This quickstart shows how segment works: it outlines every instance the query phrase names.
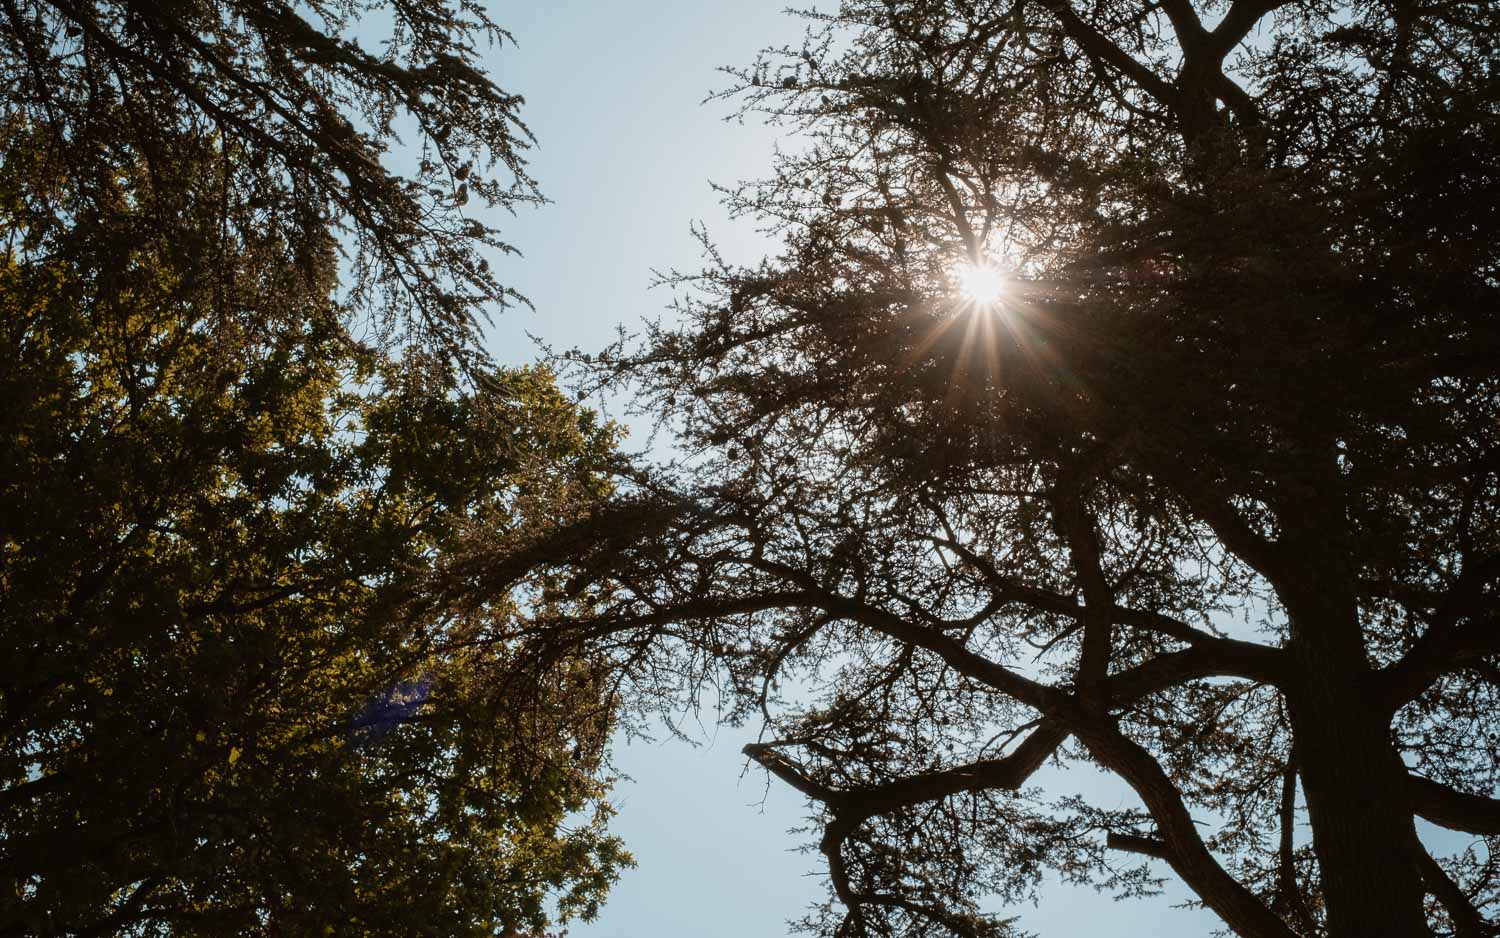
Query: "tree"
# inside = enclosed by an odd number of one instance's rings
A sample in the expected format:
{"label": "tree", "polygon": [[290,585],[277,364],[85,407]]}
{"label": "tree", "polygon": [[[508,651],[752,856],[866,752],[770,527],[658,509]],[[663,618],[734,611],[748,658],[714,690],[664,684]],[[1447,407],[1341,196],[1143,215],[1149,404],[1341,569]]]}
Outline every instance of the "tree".
{"label": "tree", "polygon": [[[638,477],[635,528],[603,543],[574,587],[607,608],[534,631],[536,642],[614,654],[647,702],[721,688],[731,720],[762,720],[764,736],[746,755],[811,801],[829,871],[830,903],[803,924],[837,936],[1012,935],[983,905],[1029,897],[1046,871],[1129,895],[1146,892],[1168,871],[1239,936],[1495,934],[1500,763],[1500,436],[1500,73],[1495,69],[1500,10],[1478,3],[1131,0],[847,0],[815,21],[803,46],[769,51],[724,92],[801,135],[767,179],[730,190],[727,204],[782,236],[784,253],[753,268],[733,266],[713,251],[671,319],[600,356],[570,356],[578,381],[635,387],[644,410],[672,414],[689,460]],[[1047,763],[1092,766],[1123,782],[1135,806],[1116,809],[1035,785]],[[1478,839],[1454,853],[1419,839],[1416,817]]]}
{"label": "tree", "polygon": [[[272,0],[192,0],[164,3],[135,0],[15,0],[0,7],[0,126],[25,127],[34,147],[72,181],[74,199],[86,205],[109,197],[111,176],[137,164],[168,168],[181,137],[211,135],[222,141],[222,222],[247,232],[276,230],[301,270],[313,271],[336,235],[350,252],[346,298],[405,341],[443,348],[480,363],[476,312],[520,298],[496,279],[485,253],[514,251],[465,205],[507,208],[541,201],[523,160],[531,136],[519,117],[520,97],[500,90],[477,64],[482,49],[510,39],[473,0],[322,0],[293,4]],[[163,192],[161,210],[136,216],[147,237],[183,237],[169,194]],[[36,190],[37,212],[51,214],[48,191]]]}
{"label": "tree", "polygon": [[[534,607],[559,555],[546,534],[603,497],[614,430],[567,400],[542,368],[484,372],[477,383],[451,359],[409,348],[400,358],[357,335],[358,316],[335,299],[335,257],[294,258],[281,228],[219,223],[227,190],[244,184],[223,139],[181,136],[164,157],[82,185],[56,171],[46,133],[8,138],[0,204],[8,240],[0,265],[0,691],[0,935],[537,935],[552,922],[591,916],[628,856],[604,828],[609,813],[601,759],[613,714],[600,668],[581,657],[555,660],[527,687],[498,679],[508,650],[497,635]],[[479,581],[465,572],[464,557],[475,541],[510,564]],[[182,209],[167,232],[142,240],[163,203]]]}

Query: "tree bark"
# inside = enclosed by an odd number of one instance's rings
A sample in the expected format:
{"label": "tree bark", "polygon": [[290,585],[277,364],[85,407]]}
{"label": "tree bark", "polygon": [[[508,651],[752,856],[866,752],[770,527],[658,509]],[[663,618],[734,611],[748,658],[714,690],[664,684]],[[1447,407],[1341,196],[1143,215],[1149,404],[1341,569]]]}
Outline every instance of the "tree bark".
{"label": "tree bark", "polygon": [[1360,629],[1352,575],[1343,559],[1318,562],[1333,552],[1315,551],[1310,544],[1292,542],[1298,567],[1277,586],[1290,618],[1288,707],[1322,882],[1329,938],[1431,935],[1423,909],[1424,890],[1420,864],[1410,846],[1417,842],[1406,786],[1406,771],[1392,745],[1387,717],[1375,698]]}

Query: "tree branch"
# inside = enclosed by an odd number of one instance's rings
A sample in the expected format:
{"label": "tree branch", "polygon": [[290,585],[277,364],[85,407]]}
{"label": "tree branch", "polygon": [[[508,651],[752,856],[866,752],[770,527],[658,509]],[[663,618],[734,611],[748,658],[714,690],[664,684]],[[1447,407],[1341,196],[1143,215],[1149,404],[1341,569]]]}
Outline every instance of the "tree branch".
{"label": "tree branch", "polygon": [[1081,482],[1067,471],[1058,486],[1066,488],[1053,498],[1053,519],[1059,534],[1068,546],[1069,556],[1085,600],[1082,612],[1083,634],[1075,681],[1086,704],[1100,703],[1100,686],[1108,674],[1112,647],[1111,637],[1113,624],[1114,594],[1103,571],[1100,545],[1093,518],[1084,508]]}
{"label": "tree branch", "polygon": [[1446,911],[1453,926],[1455,938],[1488,938],[1495,932],[1480,914],[1468,897],[1419,840],[1414,847],[1427,891],[1437,898]]}
{"label": "tree branch", "polygon": [[1175,111],[1180,104],[1180,97],[1172,86],[1079,17],[1067,0],[1040,0],[1041,5],[1054,15],[1067,36],[1095,63],[1105,63],[1131,80],[1146,93],[1163,105]]}
{"label": "tree branch", "polygon": [[1480,835],[1500,835],[1500,800],[1462,792],[1421,776],[1407,775],[1407,790],[1414,813],[1437,825],[1450,829]]}
{"label": "tree branch", "polygon": [[1217,66],[1235,46],[1244,40],[1264,16],[1287,4],[1292,0],[1235,0],[1214,30],[1206,35],[1202,53]]}
{"label": "tree branch", "polygon": [[1106,698],[1113,707],[1127,707],[1140,698],[1190,680],[1212,677],[1234,677],[1279,687],[1283,680],[1283,656],[1280,650],[1252,643],[1229,639],[1217,639],[1211,643],[1206,643],[1181,651],[1165,654],[1110,676],[1104,683]]}
{"label": "tree branch", "polygon": [[1222,868],[1203,842],[1177,788],[1154,757],[1141,746],[1127,738],[1109,718],[1094,718],[1074,725],[1074,732],[1099,762],[1129,784],[1146,805],[1158,827],[1164,851],[1162,856],[1191,890],[1233,930],[1244,938],[1296,938],[1293,932],[1253,894]]}
{"label": "tree branch", "polygon": [[1443,600],[1426,631],[1401,660],[1381,670],[1376,677],[1382,697],[1393,712],[1420,694],[1443,673],[1483,656],[1500,653],[1500,616],[1493,615],[1493,604],[1487,601],[1485,591],[1490,584],[1500,578],[1500,554],[1474,564],[1467,564],[1457,582]]}
{"label": "tree branch", "polygon": [[1228,550],[1276,585],[1281,582],[1286,571],[1286,565],[1276,543],[1254,531],[1232,507],[1210,495],[1194,499],[1193,506]]}
{"label": "tree branch", "polygon": [[828,806],[835,818],[830,828],[839,828],[844,836],[869,818],[914,805],[938,800],[969,791],[1018,789],[1064,741],[1068,735],[1056,722],[1044,720],[1017,748],[1003,758],[983,760],[934,772],[923,773],[864,788],[834,789],[812,780],[777,750],[776,744],[750,744],[743,747],[744,754],[805,795]]}
{"label": "tree branch", "polygon": [[[1112,682],[1126,674],[1148,667],[1165,671],[1184,667],[1183,679],[1201,676],[1238,676],[1268,684],[1279,684],[1282,652],[1273,647],[1221,637],[1160,612],[1113,605],[1110,614],[1114,623],[1161,634],[1202,650],[1204,654],[1174,660],[1170,665],[1144,665],[1111,678]],[[1067,596],[1013,582],[965,545],[951,538],[934,538],[930,542],[951,549],[986,578],[996,601],[1025,605],[1042,612],[1063,615],[1082,621],[1087,609]],[[1197,671],[1198,667],[1222,669]],[[1167,682],[1150,689],[1169,686]],[[1149,689],[1131,695],[1150,693]]]}
{"label": "tree branch", "polygon": [[745,754],[773,774],[812,799],[826,805],[832,814],[818,847],[828,860],[833,889],[855,922],[862,920],[861,905],[894,905],[936,921],[960,935],[976,935],[965,922],[928,905],[914,903],[899,895],[863,893],[852,888],[842,850],[844,842],[859,826],[871,817],[969,791],[1019,789],[1068,736],[1055,722],[1044,720],[1018,747],[1005,757],[899,779],[884,784],[858,789],[833,789],[808,777],[797,765],[776,751],[774,744],[751,744],[744,747]]}
{"label": "tree branch", "polygon": [[1166,14],[1171,24],[1186,58],[1197,58],[1209,37],[1194,9],[1190,0],[1162,0],[1161,8]]}
{"label": "tree branch", "polygon": [[1294,830],[1297,783],[1297,767],[1294,753],[1289,756],[1282,773],[1282,787],[1279,811],[1279,833],[1277,879],[1277,897],[1282,908],[1290,909],[1295,920],[1305,935],[1311,936],[1317,933],[1316,923],[1308,908],[1298,880],[1295,858]]}
{"label": "tree branch", "polygon": [[958,672],[998,690],[1044,714],[1053,712],[1064,696],[1055,688],[1033,680],[967,649],[962,642],[941,632],[911,623],[883,609],[833,593],[806,572],[767,559],[755,559],[752,565],[784,578],[806,591],[819,607],[832,614],[858,623],[898,641],[927,650],[937,655]]}
{"label": "tree branch", "polygon": [[1138,835],[1109,832],[1106,837],[1106,846],[1111,849],[1141,854],[1164,860],[1171,860],[1170,852],[1165,842],[1158,838]]}

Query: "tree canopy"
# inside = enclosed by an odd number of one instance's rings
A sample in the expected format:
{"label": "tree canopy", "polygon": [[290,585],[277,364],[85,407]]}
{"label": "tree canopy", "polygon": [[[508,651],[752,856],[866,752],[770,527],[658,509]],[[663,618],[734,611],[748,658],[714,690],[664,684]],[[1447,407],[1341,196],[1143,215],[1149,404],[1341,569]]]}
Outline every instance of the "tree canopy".
{"label": "tree canopy", "polygon": [[[83,205],[110,198],[110,177],[139,163],[170,178],[176,143],[185,136],[214,136],[222,141],[221,223],[241,231],[277,231],[299,266],[310,271],[335,244],[348,252],[344,297],[387,328],[389,337],[479,359],[478,328],[485,309],[505,306],[519,296],[497,280],[486,254],[513,250],[474,208],[507,208],[541,200],[523,160],[531,135],[518,115],[522,99],[499,89],[480,66],[481,56],[510,38],[474,0],[322,0],[293,4],[275,0],[189,0],[167,3],[132,0],[16,0],[0,10],[0,125],[26,127],[38,150],[72,179],[73,197]],[[168,204],[135,220],[160,232],[172,232],[179,219]]]}
{"label": "tree canopy", "polygon": [[[671,415],[687,455],[680,465],[642,473],[633,491],[637,525],[598,544],[573,589],[589,606],[528,627],[536,643],[613,655],[647,703],[720,689],[732,718],[765,727],[747,756],[809,799],[829,874],[829,902],[802,924],[836,937],[1019,934],[993,907],[1029,898],[1049,874],[1134,896],[1172,875],[1239,936],[1493,935],[1500,895],[1495,848],[1500,834],[1500,517],[1500,292],[1500,13],[1493,4],[1271,0],[848,0],[814,19],[806,41],[735,71],[726,95],[800,135],[767,176],[729,191],[729,205],[781,235],[785,250],[756,267],[735,266],[709,247],[709,268],[674,280],[687,290],[674,315],[604,354],[568,356],[580,383],[636,388],[642,409]],[[1047,763],[1103,770],[1134,793],[1122,808],[1035,784]],[[1455,853],[1418,837],[1417,817],[1473,837]],[[1005,283],[998,301],[960,288],[972,270]]]}
{"label": "tree canopy", "polygon": [[[466,199],[493,207],[537,200],[520,155],[529,139],[511,97],[478,71],[476,43],[505,35],[472,3],[19,3],[0,5],[0,809],[0,935],[529,935],[593,913],[629,856],[607,830],[605,747],[616,707],[601,663],[568,654],[513,666],[514,620],[546,608],[579,518],[606,496],[616,430],[560,393],[547,369],[490,367],[475,330],[483,305],[513,296],[489,273],[484,251],[506,246],[462,209]],[[414,169],[403,176],[386,165],[398,132],[411,134]],[[355,25],[388,41],[375,53],[346,37]]]}
{"label": "tree canopy", "polygon": [[[353,314],[333,299],[333,259],[311,268],[291,262],[276,230],[254,238],[207,221],[189,244],[139,238],[139,192],[179,191],[186,206],[215,205],[224,183],[212,142],[182,140],[167,180],[159,163],[116,182],[115,212],[69,220],[68,254],[19,250],[32,233],[25,213],[46,157],[12,139],[1,208],[11,240],[0,266],[0,636],[0,869],[0,933],[36,935],[513,934],[593,912],[628,855],[607,832],[601,759],[612,718],[600,672],[581,659],[558,661],[527,688],[496,678],[507,651],[496,632],[526,610],[543,553],[522,556],[543,534],[601,498],[614,430],[572,405],[540,368],[493,372],[468,392],[453,361],[411,352],[401,361],[352,333]],[[515,561],[475,593],[453,572],[475,537]]]}

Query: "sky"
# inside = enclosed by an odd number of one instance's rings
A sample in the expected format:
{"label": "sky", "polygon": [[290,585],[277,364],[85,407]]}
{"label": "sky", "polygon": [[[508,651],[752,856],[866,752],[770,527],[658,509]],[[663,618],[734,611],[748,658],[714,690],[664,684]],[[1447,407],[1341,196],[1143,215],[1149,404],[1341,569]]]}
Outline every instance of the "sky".
{"label": "sky", "polygon": [[[774,3],[662,0],[633,4],[588,0],[551,0],[541,3],[493,6],[495,18],[514,34],[518,46],[501,49],[491,65],[501,86],[527,98],[522,114],[538,141],[529,166],[551,204],[499,221],[506,239],[524,252],[498,270],[535,305],[534,312],[518,308],[496,319],[490,349],[501,362],[522,363],[538,356],[531,334],[557,348],[599,349],[616,335],[664,314],[671,294],[650,288],[653,269],[701,267],[701,253],[689,227],[704,221],[733,257],[751,261],[767,251],[751,225],[728,221],[709,184],[759,175],[769,164],[774,138],[766,128],[725,121],[728,105],[700,103],[724,82],[716,67],[745,61],[766,44],[797,38],[802,28]],[[822,891],[813,857],[792,852],[802,841],[786,832],[802,820],[801,799],[746,768],[739,748],[750,739],[745,732],[714,729],[712,714],[695,715],[681,728],[701,740],[695,747],[659,731],[660,742],[616,743],[617,764],[631,778],[620,783],[612,800],[620,812],[613,826],[639,861],[637,869],[624,873],[597,922],[570,926],[570,938],[762,938],[787,934],[786,920],[798,916]],[[638,425],[628,447],[645,447],[646,427]]]}
{"label": "sky", "polygon": [[[558,348],[599,349],[624,329],[665,314],[670,295],[650,288],[653,269],[697,269],[702,261],[689,225],[705,222],[731,261],[752,263],[771,248],[748,223],[729,220],[709,185],[762,175],[770,165],[776,130],[732,121],[730,104],[702,100],[725,83],[717,67],[747,63],[759,47],[798,41],[803,27],[771,1],[657,0],[634,4],[587,0],[550,0],[540,3],[494,6],[494,15],[518,40],[491,56],[490,69],[504,89],[525,95],[524,118],[538,139],[529,167],[552,203],[501,221],[505,238],[525,252],[500,268],[507,281],[529,297],[536,310],[515,309],[500,317],[491,331],[491,349],[499,360],[520,365],[539,355],[529,333]],[[739,750],[752,734],[714,726],[713,713],[688,714],[682,729],[700,741],[695,747],[660,732],[661,741],[617,741],[616,762],[626,775],[613,799],[620,812],[614,825],[640,864],[620,880],[597,922],[570,926],[570,938],[768,938],[790,934],[787,924],[823,895],[819,856],[796,851],[811,838],[787,832],[805,819],[802,799],[747,765]],[[1099,933],[1121,938],[1208,936],[1218,924],[1205,912],[1173,908],[1188,898],[1179,887],[1156,899],[1116,902],[1091,890],[1047,887],[1039,906],[1005,909],[1044,938]],[[1098,779],[1055,773],[1043,780],[1059,794],[1087,793],[1100,808],[1129,806],[1131,795]]]}

